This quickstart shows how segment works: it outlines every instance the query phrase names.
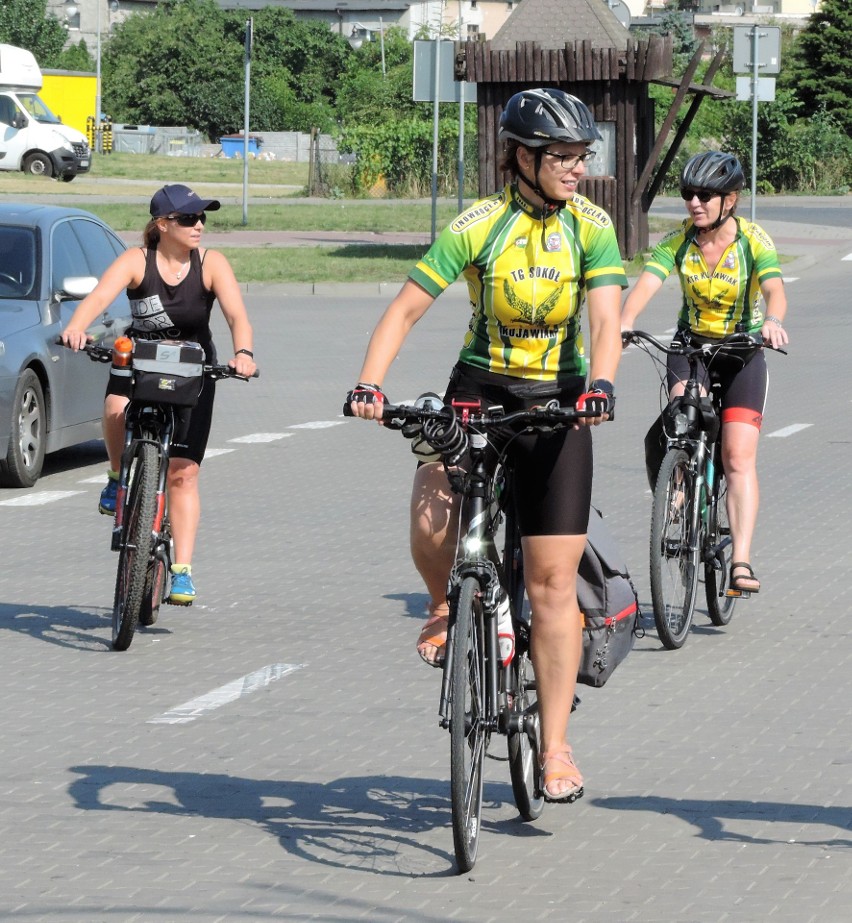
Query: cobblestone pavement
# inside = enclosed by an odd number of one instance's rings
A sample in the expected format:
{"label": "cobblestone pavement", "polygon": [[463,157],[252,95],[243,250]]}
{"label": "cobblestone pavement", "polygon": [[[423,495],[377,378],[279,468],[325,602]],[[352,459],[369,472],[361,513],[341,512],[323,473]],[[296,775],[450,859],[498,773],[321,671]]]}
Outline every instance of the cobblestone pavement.
{"label": "cobblestone pavement", "polygon": [[[772,384],[760,452],[762,507],[754,559],[764,589],[738,606],[730,627],[713,629],[702,610],[683,650],[664,652],[652,626],[604,690],[585,690],[570,735],[587,782],[586,797],[572,806],[550,806],[535,824],[518,820],[505,762],[489,761],[480,857],[473,873],[456,875],[449,824],[448,737],[437,725],[438,674],[420,665],[413,648],[426,597],[407,555],[407,497],[413,463],[400,436],[338,415],[385,295],[357,290],[310,296],[277,288],[248,293],[263,377],[249,385],[223,382],[202,485],[204,512],[194,570],[201,597],[192,609],[165,609],[156,627],[140,631],[126,654],[108,650],[115,558],[108,550],[108,522],[95,512],[105,464],[97,443],[50,457],[45,476],[32,491],[0,491],[4,551],[0,582],[0,662],[5,706],[0,717],[0,920],[59,923],[210,923],[214,921],[543,921],[671,923],[842,923],[852,902],[850,562],[847,539],[850,517],[849,297],[852,263],[838,247],[816,247],[788,265],[790,356],[770,356]],[[596,431],[595,499],[628,554],[644,609],[649,614],[647,560],[650,500],[643,474],[642,438],[658,407],[656,381],[649,359],[633,349],[624,356],[618,380],[619,420]],[[466,297],[454,286],[415,329],[386,383],[394,400],[443,386],[467,318]],[[645,329],[661,334],[672,327],[678,291],[672,283],[642,318]]]}

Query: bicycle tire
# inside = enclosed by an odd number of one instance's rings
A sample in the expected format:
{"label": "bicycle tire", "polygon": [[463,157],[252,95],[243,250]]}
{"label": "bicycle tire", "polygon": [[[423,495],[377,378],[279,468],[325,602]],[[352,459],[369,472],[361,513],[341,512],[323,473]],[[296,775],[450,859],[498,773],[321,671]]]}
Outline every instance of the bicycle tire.
{"label": "bicycle tire", "polygon": [[726,592],[729,588],[733,550],[727,507],[728,484],[724,471],[717,469],[713,491],[713,501],[710,508],[710,519],[708,527],[708,550],[713,557],[709,560],[705,560],[705,591],[709,617],[714,626],[722,627],[730,623],[733,616],[737,597],[726,596]]}
{"label": "bicycle tire", "polygon": [[164,516],[157,543],[152,549],[146,580],[146,587],[139,618],[140,624],[150,626],[156,623],[161,606],[167,596],[168,581],[167,577],[171,560],[171,532],[168,518]]}
{"label": "bicycle tire", "polygon": [[523,572],[523,560],[513,513],[509,510],[506,521],[506,537],[503,561],[503,578],[511,603],[516,642],[516,653],[509,667],[511,700],[511,717],[507,740],[510,776],[515,803],[522,818],[526,821],[533,821],[541,815],[545,804],[538,779],[539,727],[538,707],[531,661],[529,655],[529,604],[526,596]]}
{"label": "bicycle tire", "polygon": [[483,785],[483,766],[490,735],[485,712],[485,646],[484,617],[479,584],[475,577],[465,577],[455,602],[454,632],[451,668],[451,701],[450,724],[451,748],[451,796],[453,837],[456,861],[460,872],[472,870],[476,860],[481,824]]}
{"label": "bicycle tire", "polygon": [[154,525],[158,476],[158,456],[156,446],[141,441],[136,448],[128,488],[128,498],[124,514],[122,543],[119,555],[112,620],[112,648],[118,651],[127,650],[131,644],[145,596]]}
{"label": "bicycle tire", "polygon": [[654,493],[650,543],[650,578],[652,602],[656,627],[662,644],[669,650],[679,649],[685,643],[694,614],[698,580],[699,544],[691,535],[690,515],[695,502],[694,485],[689,468],[689,456],[683,449],[672,449],[666,455],[660,468]]}

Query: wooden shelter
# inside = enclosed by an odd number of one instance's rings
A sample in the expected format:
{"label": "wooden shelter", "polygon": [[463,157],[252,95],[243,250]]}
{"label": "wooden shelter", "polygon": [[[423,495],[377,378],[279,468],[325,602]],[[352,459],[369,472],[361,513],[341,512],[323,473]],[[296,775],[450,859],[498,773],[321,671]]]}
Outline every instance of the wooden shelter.
{"label": "wooden shelter", "polygon": [[[619,22],[603,0],[523,0],[491,41],[456,43],[455,79],[477,83],[479,146],[479,193],[486,196],[505,182],[498,168],[500,150],[497,139],[498,122],[506,102],[516,91],[537,86],[555,87],[575,95],[587,104],[604,132],[612,141],[604,175],[588,175],[581,183],[580,192],[605,209],[613,219],[622,255],[629,259],[648,245],[648,208],[685,131],[678,134],[661,169],[652,178],[652,172],[679,107],[688,92],[695,94],[694,109],[706,93],[719,96],[729,95],[708,86],[718,66],[715,61],[705,85],[689,84],[700,60],[700,48],[682,81],[672,81],[672,37],[653,35],[637,41]],[[679,86],[673,107],[659,137],[654,134],[654,104],[648,92],[650,82]]]}

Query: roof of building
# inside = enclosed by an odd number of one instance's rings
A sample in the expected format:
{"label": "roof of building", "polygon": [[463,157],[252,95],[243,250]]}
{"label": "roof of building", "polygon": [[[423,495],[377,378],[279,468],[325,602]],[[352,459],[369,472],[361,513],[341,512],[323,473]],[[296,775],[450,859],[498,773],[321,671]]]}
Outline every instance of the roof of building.
{"label": "roof of building", "polygon": [[626,48],[629,32],[618,20],[604,0],[521,0],[491,41],[491,48],[495,50],[515,50],[517,42],[529,41],[536,42],[542,49],[556,49],[578,40],[590,40],[594,48]]}

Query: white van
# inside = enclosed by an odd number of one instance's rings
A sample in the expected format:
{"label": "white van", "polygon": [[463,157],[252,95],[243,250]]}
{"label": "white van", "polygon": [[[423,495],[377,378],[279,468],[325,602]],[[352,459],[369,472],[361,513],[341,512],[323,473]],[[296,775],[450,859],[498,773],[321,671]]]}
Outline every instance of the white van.
{"label": "white van", "polygon": [[79,131],[61,123],[37,95],[42,86],[42,74],[31,51],[0,43],[0,170],[15,170],[69,181],[79,174],[90,170],[91,156],[86,137]]}

